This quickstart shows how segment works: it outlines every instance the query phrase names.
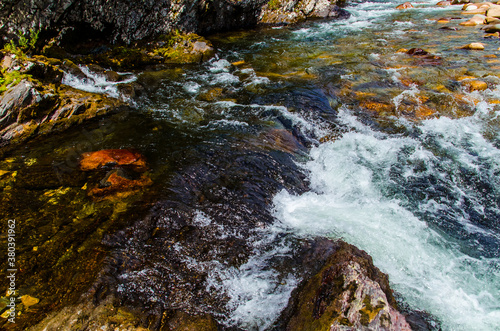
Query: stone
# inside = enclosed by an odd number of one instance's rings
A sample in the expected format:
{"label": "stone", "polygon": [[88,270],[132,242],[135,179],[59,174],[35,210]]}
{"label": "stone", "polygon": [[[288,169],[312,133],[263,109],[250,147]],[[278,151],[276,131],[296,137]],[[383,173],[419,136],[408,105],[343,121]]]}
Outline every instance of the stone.
{"label": "stone", "polygon": [[449,6],[451,5],[451,1],[441,1],[437,3],[436,6]]}
{"label": "stone", "polygon": [[462,84],[469,92],[476,91],[482,91],[487,89],[488,87],[487,83],[483,81],[474,79],[475,80],[464,80]]}
{"label": "stone", "polygon": [[500,18],[500,6],[491,6],[486,12],[486,16],[490,17],[491,18]]}
{"label": "stone", "polygon": [[110,171],[97,187],[94,188],[89,191],[89,196],[98,197],[107,197],[118,194],[118,199],[121,197],[118,193],[131,193],[143,187],[150,186],[152,183],[151,179],[146,175],[144,174],[138,179],[129,178],[128,174],[121,169],[117,169]]}
{"label": "stone", "polygon": [[485,49],[484,44],[476,42],[473,42],[475,43],[471,43],[463,46],[459,48],[462,48],[460,49],[475,50],[483,50]]}
{"label": "stone", "polygon": [[16,122],[21,109],[31,106],[41,100],[40,93],[35,89],[33,84],[27,80],[23,80],[16,85],[5,91],[3,95],[0,96],[0,128],[4,128],[8,125]]}
{"label": "stone", "polygon": [[109,166],[113,167],[118,166],[122,167],[125,166],[129,167],[136,171],[142,172],[147,170],[145,158],[138,152],[126,149],[109,149],[92,152],[82,154],[80,162],[80,169],[84,171],[96,170],[104,166]]}
{"label": "stone", "polygon": [[21,295],[21,300],[22,304],[26,307],[28,307],[32,306],[36,304],[40,301],[38,298],[33,297],[29,295],[23,295],[22,297]]}
{"label": "stone", "polygon": [[471,1],[469,0],[453,0],[452,3],[452,5],[463,4],[469,3]]}
{"label": "stone", "polygon": [[405,52],[409,55],[414,56],[424,56],[429,54],[430,53],[420,48],[413,48]]}
{"label": "stone", "polygon": [[465,26],[471,26],[480,25],[484,24],[486,17],[485,15],[477,14],[468,20],[468,21],[460,23],[460,25]]}
{"label": "stone", "polygon": [[292,295],[292,300],[296,301],[295,309],[286,327],[287,331],[312,330],[393,330],[410,331],[411,329],[404,316],[395,308],[396,304],[389,285],[387,276],[374,266],[370,257],[364,252],[347,243],[340,242],[320,271],[306,281],[305,285]]}
{"label": "stone", "polygon": [[203,315],[190,315],[181,311],[176,311],[171,318],[169,318],[165,325],[162,329],[168,330],[189,331],[217,331],[217,324],[213,318],[213,317],[207,314]]}
{"label": "stone", "polygon": [[488,25],[483,28],[484,31],[488,33],[491,33],[500,32],[500,24],[491,24],[493,25]]}
{"label": "stone", "polygon": [[414,7],[410,2],[406,2],[402,4],[397,6],[396,9],[401,10],[405,9],[414,8]]}

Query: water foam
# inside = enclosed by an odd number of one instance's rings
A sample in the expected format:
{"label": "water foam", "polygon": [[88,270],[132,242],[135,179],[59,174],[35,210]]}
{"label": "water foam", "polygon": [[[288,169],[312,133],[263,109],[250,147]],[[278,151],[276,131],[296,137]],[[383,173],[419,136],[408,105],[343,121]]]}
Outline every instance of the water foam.
{"label": "water foam", "polygon": [[[442,322],[444,330],[499,330],[500,323],[500,256],[486,257],[478,253],[469,255],[463,252],[474,248],[463,244],[444,233],[443,229],[426,222],[418,212],[418,208],[427,208],[426,215],[436,212],[445,201],[434,197],[422,197],[422,202],[409,203],[402,183],[399,178],[421,176],[425,177],[428,171],[436,171],[435,165],[443,156],[427,146],[427,135],[432,135],[445,149],[454,146],[464,153],[468,148],[472,150],[471,156],[460,158],[449,157],[449,161],[459,163],[454,167],[471,166],[479,162],[496,166],[499,159],[499,150],[479,134],[482,127],[476,119],[436,119],[424,122],[420,127],[424,143],[415,137],[390,136],[374,131],[360,123],[345,109],[339,114],[345,125],[353,129],[336,141],[323,144],[311,151],[311,161],[304,165],[310,176],[312,191],[296,197],[284,191],[275,196],[275,212],[283,227],[303,235],[321,235],[328,234],[333,237],[340,237],[372,254],[376,265],[389,275],[393,288],[403,295],[405,301],[416,309],[424,309],[438,318]],[[481,228],[494,241],[499,232],[471,222],[464,217],[463,221],[471,225],[462,229]],[[468,188],[458,183],[450,183],[452,189],[460,189],[462,194],[469,194]],[[445,180],[450,174],[433,174]],[[491,173],[492,179],[498,180],[499,173]]]}
{"label": "water foam", "polygon": [[65,72],[61,83],[83,91],[94,93],[105,94],[111,97],[124,100],[127,99],[119,91],[117,86],[120,84],[127,84],[135,81],[137,77],[130,73],[117,73],[120,75],[126,75],[128,78],[118,82],[108,81],[106,76],[92,71],[84,65],[78,66],[85,77],[81,77]]}

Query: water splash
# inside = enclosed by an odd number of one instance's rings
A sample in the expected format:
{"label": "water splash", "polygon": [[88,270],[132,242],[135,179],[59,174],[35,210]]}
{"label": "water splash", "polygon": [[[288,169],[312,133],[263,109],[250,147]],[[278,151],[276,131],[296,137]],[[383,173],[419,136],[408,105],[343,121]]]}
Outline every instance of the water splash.
{"label": "water splash", "polygon": [[[417,127],[422,133],[418,137],[390,136],[374,131],[360,122],[344,108],[340,117],[345,125],[353,129],[337,141],[323,144],[311,151],[311,160],[304,167],[309,171],[313,191],[297,197],[283,191],[275,197],[276,215],[283,227],[302,235],[322,235],[326,233],[333,237],[342,237],[347,241],[367,251],[374,259],[375,264],[389,275],[393,288],[404,296],[404,300],[416,309],[424,309],[438,318],[446,330],[497,330],[500,326],[500,260],[498,227],[487,227],[480,221],[500,219],[498,207],[500,194],[495,190],[483,196],[474,188],[468,186],[456,171],[464,166],[479,172],[486,182],[499,183],[500,173],[490,170],[498,167],[500,152],[491,141],[486,140],[481,134],[484,122],[475,118],[452,119],[446,118],[425,121]],[[486,211],[482,218],[471,211],[467,214],[461,202],[471,196],[477,210]],[[443,217],[442,208],[449,214],[462,210],[462,219],[455,219],[452,225]],[[425,191],[426,183],[431,177],[443,185],[433,185],[434,194]],[[425,186],[416,190],[419,183]]]}

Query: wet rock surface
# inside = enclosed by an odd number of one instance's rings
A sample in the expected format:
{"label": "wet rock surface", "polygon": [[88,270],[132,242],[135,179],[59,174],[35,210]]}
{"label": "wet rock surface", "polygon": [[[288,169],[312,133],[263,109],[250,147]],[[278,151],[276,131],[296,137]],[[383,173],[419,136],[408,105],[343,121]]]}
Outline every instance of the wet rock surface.
{"label": "wet rock surface", "polygon": [[333,251],[322,269],[305,283],[295,296],[296,304],[291,318],[286,326],[286,330],[345,330],[349,329],[362,330],[412,330],[403,315],[396,310],[394,298],[390,289],[387,276],[374,267],[369,255],[355,247],[342,242],[338,242],[333,245]]}

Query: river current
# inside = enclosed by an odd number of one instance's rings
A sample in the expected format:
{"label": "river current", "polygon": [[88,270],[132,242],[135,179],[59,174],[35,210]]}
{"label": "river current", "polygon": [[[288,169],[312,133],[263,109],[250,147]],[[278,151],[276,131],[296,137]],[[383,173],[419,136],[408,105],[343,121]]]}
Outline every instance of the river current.
{"label": "river current", "polygon": [[[35,276],[18,282],[39,295],[55,292],[45,279],[63,279],[69,255],[55,258],[49,255],[32,260],[31,255],[56,241],[79,252],[106,253],[106,258],[95,258],[88,265],[105,265],[92,288],[107,288],[127,304],[151,309],[181,309],[194,313],[211,313],[224,327],[247,330],[271,330],[302,277],[296,255],[299,243],[319,236],[344,240],[371,254],[375,265],[387,274],[400,306],[427,316],[428,328],[447,330],[500,330],[500,64],[499,39],[486,39],[479,27],[462,27],[461,6],[436,7],[437,1],[423,1],[406,10],[396,10],[397,1],[348,2],[351,17],[335,21],[310,21],[297,25],[211,35],[217,57],[199,65],[165,68],[155,71],[128,73],[125,82],[138,82],[144,89],[133,101],[132,111],[55,138],[51,138],[35,149],[24,149],[0,164],[16,170],[17,182],[11,186],[10,216],[21,222],[18,247],[20,259]],[[82,191],[93,178],[80,172],[75,165],[82,151],[130,147],[146,155],[153,184],[141,197],[115,202],[90,200]],[[87,81],[66,75],[64,84],[124,99],[117,86],[86,70]],[[60,163],[67,165],[69,175],[43,177],[44,184],[33,184],[28,174],[49,173]],[[463,50],[458,47],[476,41],[485,43],[484,51]],[[430,54],[414,57],[406,52],[419,47]],[[487,84],[487,89],[472,89],[470,83],[479,80]],[[52,271],[34,272],[53,263]],[[448,23],[437,22],[446,16]]]}

